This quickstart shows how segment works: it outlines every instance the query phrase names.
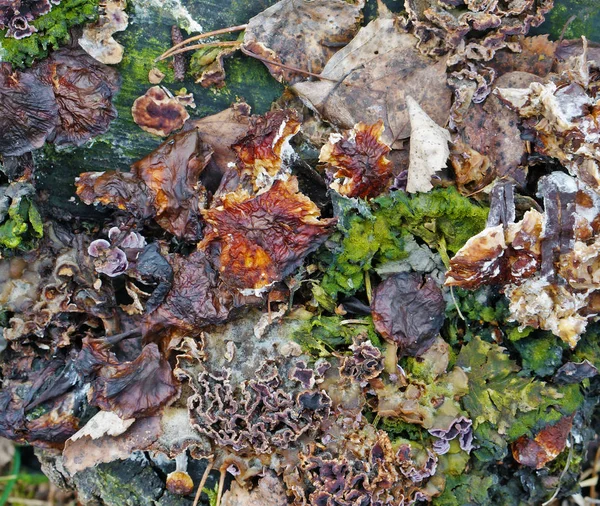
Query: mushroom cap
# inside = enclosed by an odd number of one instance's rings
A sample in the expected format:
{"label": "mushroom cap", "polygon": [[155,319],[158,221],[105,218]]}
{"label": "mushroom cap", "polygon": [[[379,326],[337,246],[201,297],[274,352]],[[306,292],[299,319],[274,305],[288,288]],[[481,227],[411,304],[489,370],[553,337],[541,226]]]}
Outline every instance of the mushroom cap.
{"label": "mushroom cap", "polygon": [[193,481],[188,473],[184,471],[174,471],[167,476],[166,485],[167,490],[171,493],[184,496],[192,493],[194,489],[194,485]]}
{"label": "mushroom cap", "polygon": [[132,107],[132,115],[136,124],[146,131],[152,134],[165,137],[172,132],[181,128],[189,116],[185,108],[177,99],[168,96],[166,92],[159,86],[153,86],[144,95],[136,99]]}

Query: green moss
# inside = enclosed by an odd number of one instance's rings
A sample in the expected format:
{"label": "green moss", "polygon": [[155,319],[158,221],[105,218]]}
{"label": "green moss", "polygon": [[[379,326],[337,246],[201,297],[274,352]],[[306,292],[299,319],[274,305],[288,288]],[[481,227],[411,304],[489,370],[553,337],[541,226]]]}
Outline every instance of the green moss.
{"label": "green moss", "polygon": [[29,250],[36,246],[38,241],[43,235],[43,225],[41,217],[36,207],[31,199],[34,192],[33,188],[29,185],[21,183],[16,183],[8,187],[2,188],[2,194],[10,203],[9,207],[0,212],[0,248],[11,249]]}
{"label": "green moss", "polygon": [[321,287],[334,298],[339,293],[352,294],[364,287],[364,273],[382,264],[406,258],[405,241],[409,234],[422,240],[439,253],[443,260],[448,261],[448,252],[455,253],[469,238],[478,233],[485,227],[488,210],[460,195],[455,188],[433,190],[429,193],[410,196],[404,192],[397,192],[375,199],[369,203],[336,196],[334,206],[340,225],[339,248],[334,257],[324,259],[325,276]]}
{"label": "green moss", "polygon": [[[600,39],[598,28],[600,25],[600,7],[597,0],[556,0],[554,7],[546,17],[547,20],[535,33],[550,33],[552,38],[556,39],[560,38],[564,28],[564,39],[574,39],[579,38],[583,35],[592,40],[599,41]],[[567,23],[572,17],[574,18],[567,26]]]}
{"label": "green moss", "polygon": [[3,60],[9,62],[18,67],[30,66],[34,61],[44,58],[50,51],[70,41],[69,30],[73,27],[96,20],[98,15],[98,6],[99,0],[62,0],[60,4],[52,7],[51,11],[35,20],[31,23],[38,31],[25,39],[18,40],[5,37],[6,31],[0,32],[0,42],[3,52]]}

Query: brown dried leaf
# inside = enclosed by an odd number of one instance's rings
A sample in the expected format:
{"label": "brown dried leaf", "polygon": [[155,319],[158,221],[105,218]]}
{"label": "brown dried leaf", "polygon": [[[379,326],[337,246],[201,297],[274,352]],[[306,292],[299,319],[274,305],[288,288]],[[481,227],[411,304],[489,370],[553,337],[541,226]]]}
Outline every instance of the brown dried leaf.
{"label": "brown dried leaf", "polygon": [[[298,2],[294,0],[283,0],[250,19],[244,35],[244,47],[248,50],[270,60],[314,73],[320,73],[333,54],[351,40],[357,32],[362,18],[362,10],[365,0],[358,0],[351,2],[340,0],[314,0],[310,2]],[[266,64],[272,75],[278,80],[292,84],[305,79],[305,75],[274,65]]]}
{"label": "brown dried leaf", "polygon": [[371,125],[360,123],[355,125],[353,129],[342,136],[338,134],[331,134],[328,143],[323,146],[320,153],[319,161],[327,164],[326,168],[335,181],[329,186],[341,194],[348,197],[371,198],[375,197],[382,193],[388,185],[392,176],[392,163],[386,157],[390,150],[389,146],[382,142],[381,137],[384,131],[383,120]]}
{"label": "brown dried leaf", "polygon": [[558,422],[539,431],[533,439],[523,436],[516,440],[512,445],[512,452],[513,456],[518,463],[537,469],[541,469],[548,463],[555,459],[565,448],[572,427],[573,415],[563,418]]}
{"label": "brown dried leaf", "polygon": [[155,219],[160,226],[178,237],[193,240],[199,239],[201,234],[200,209],[204,207],[205,201],[202,188],[198,182],[200,174],[206,166],[212,154],[212,149],[202,141],[198,131],[194,129],[186,132],[179,133],[159,146],[155,151],[132,165],[132,172],[145,183],[149,190],[156,215]]}
{"label": "brown dried leaf", "polygon": [[215,248],[218,252],[217,263],[220,275],[227,285],[240,289],[259,290],[281,280],[295,270],[309,253],[315,251],[331,232],[334,219],[318,219],[320,211],[310,199],[298,191],[298,182],[294,176],[284,180],[276,180],[270,189],[254,197],[244,190],[226,194],[219,206],[202,212],[207,223],[206,236],[198,248]]}
{"label": "brown dried leaf", "polygon": [[400,354],[406,356],[418,356],[425,352],[432,344],[437,336],[445,318],[445,304],[441,289],[432,278],[425,280],[417,273],[401,273],[390,277],[381,283],[374,292],[371,305],[373,322],[377,331],[387,341],[398,345]]}
{"label": "brown dried leaf", "polygon": [[176,98],[168,96],[161,86],[153,86],[144,95],[136,99],[132,107],[132,115],[135,123],[139,125],[143,130],[152,134],[165,137],[174,131],[182,128],[189,115],[183,105]]}
{"label": "brown dried leaf", "polygon": [[416,49],[417,39],[399,28],[394,19],[378,18],[362,28],[351,42],[331,58],[320,75],[325,79],[318,81],[297,83],[293,89],[308,102],[327,120],[342,128],[350,129],[358,122],[372,124],[384,120],[385,130],[382,140],[393,148],[402,148],[401,140],[407,138],[410,133],[409,115],[406,106],[406,95],[412,96],[438,125],[445,125],[450,112],[451,92],[446,83],[446,62],[444,58],[437,60],[424,56]]}
{"label": "brown dried leaf", "polygon": [[218,176],[223,174],[229,169],[229,164],[237,162],[237,156],[232,147],[238,139],[246,135],[250,126],[250,106],[244,102],[239,102],[226,109],[214,115],[208,116],[198,120],[188,121],[184,129],[194,128],[198,131],[203,142],[209,145],[214,150],[207,170],[212,171]]}

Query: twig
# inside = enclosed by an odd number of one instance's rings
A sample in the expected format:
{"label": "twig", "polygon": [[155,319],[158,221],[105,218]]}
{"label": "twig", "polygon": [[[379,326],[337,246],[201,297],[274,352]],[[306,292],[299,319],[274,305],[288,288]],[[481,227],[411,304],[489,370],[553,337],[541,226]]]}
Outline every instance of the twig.
{"label": "twig", "polygon": [[571,463],[573,451],[573,443],[570,436],[569,439],[569,452],[567,458],[566,464],[559,477],[558,484],[551,498],[544,502],[541,506],[549,506],[552,502],[558,495],[561,488],[561,483],[569,468]]}
{"label": "twig", "polygon": [[566,31],[571,24],[577,17],[576,15],[572,15],[566,22],[562,29],[560,37],[558,42],[559,44],[562,42],[565,35]]}
{"label": "twig", "polygon": [[[600,445],[595,453],[594,464],[592,468],[592,478],[598,479],[598,465],[600,461]],[[590,489],[590,496],[593,500],[597,498],[596,490],[596,486],[592,486]]]}
{"label": "twig", "polygon": [[220,476],[218,489],[216,501],[216,506],[220,506],[224,485],[225,477],[227,472],[226,469],[220,469]]}
{"label": "twig", "polygon": [[237,47],[241,46],[242,42],[240,41],[218,41],[220,42],[203,43],[184,47],[176,50],[171,53],[165,57],[159,57],[158,61],[172,56],[176,56],[186,52],[198,49],[206,48],[211,47]]}
{"label": "twig", "polygon": [[196,493],[193,504],[192,506],[197,506],[199,501],[205,484],[212,469],[214,460],[209,460]]}
{"label": "twig", "polygon": [[170,56],[173,51],[189,43],[209,37],[218,35],[240,31],[245,30],[248,24],[238,25],[239,26],[230,27],[203,33],[192,37],[185,40],[175,45],[168,50],[156,59],[154,61],[159,61]]}
{"label": "twig", "polygon": [[249,50],[243,46],[240,47],[241,51],[248,56],[263,62],[267,64],[277,66],[293,72],[299,73],[320,79],[329,81],[338,83],[338,80],[325,77],[319,74],[317,74],[301,69],[270,60],[259,55]]}
{"label": "twig", "polygon": [[8,498],[6,502],[10,504],[18,504],[28,506],[50,506],[51,504],[50,502],[43,500],[32,499],[20,498],[14,497],[16,498]]}

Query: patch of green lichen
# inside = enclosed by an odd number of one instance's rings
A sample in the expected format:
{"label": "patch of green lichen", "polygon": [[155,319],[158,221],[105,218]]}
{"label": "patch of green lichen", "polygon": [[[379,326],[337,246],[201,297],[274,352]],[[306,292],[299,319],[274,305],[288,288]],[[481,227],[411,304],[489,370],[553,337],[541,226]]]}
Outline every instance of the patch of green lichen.
{"label": "patch of green lichen", "polygon": [[460,400],[473,421],[475,438],[480,447],[475,453],[479,459],[485,461],[502,459],[507,453],[507,444],[526,434],[530,436],[536,431],[559,420],[563,416],[573,413],[581,406],[583,399],[579,385],[552,386],[544,382],[520,375],[522,369],[508,355],[502,347],[482,341],[479,337],[475,337],[472,341],[463,347],[457,359],[457,364],[466,372],[469,379],[469,392]]}
{"label": "patch of green lichen", "polygon": [[31,25],[36,28],[37,32],[26,38],[19,40],[5,37],[6,30],[0,32],[0,44],[3,52],[2,59],[9,62],[18,67],[30,66],[34,62],[47,56],[50,51],[70,41],[70,29],[81,24],[92,22],[98,17],[98,0],[62,0],[60,4],[53,6],[50,12],[33,21]]}
{"label": "patch of green lichen", "polygon": [[331,239],[338,242],[338,251],[332,256],[325,253],[322,258],[325,274],[321,287],[333,298],[339,293],[354,294],[363,287],[365,273],[381,264],[405,258],[404,241],[408,234],[418,238],[440,254],[441,258],[447,263],[449,253],[455,253],[469,238],[478,233],[485,227],[488,210],[459,194],[455,188],[435,189],[430,192],[411,196],[401,191],[377,198],[368,203],[354,199],[337,198],[336,213],[340,222],[339,233]]}
{"label": "patch of green lichen", "polygon": [[41,217],[34,203],[28,197],[24,197],[11,204],[0,226],[0,247],[7,249],[29,250],[35,247],[38,241],[43,235],[43,225]]}

